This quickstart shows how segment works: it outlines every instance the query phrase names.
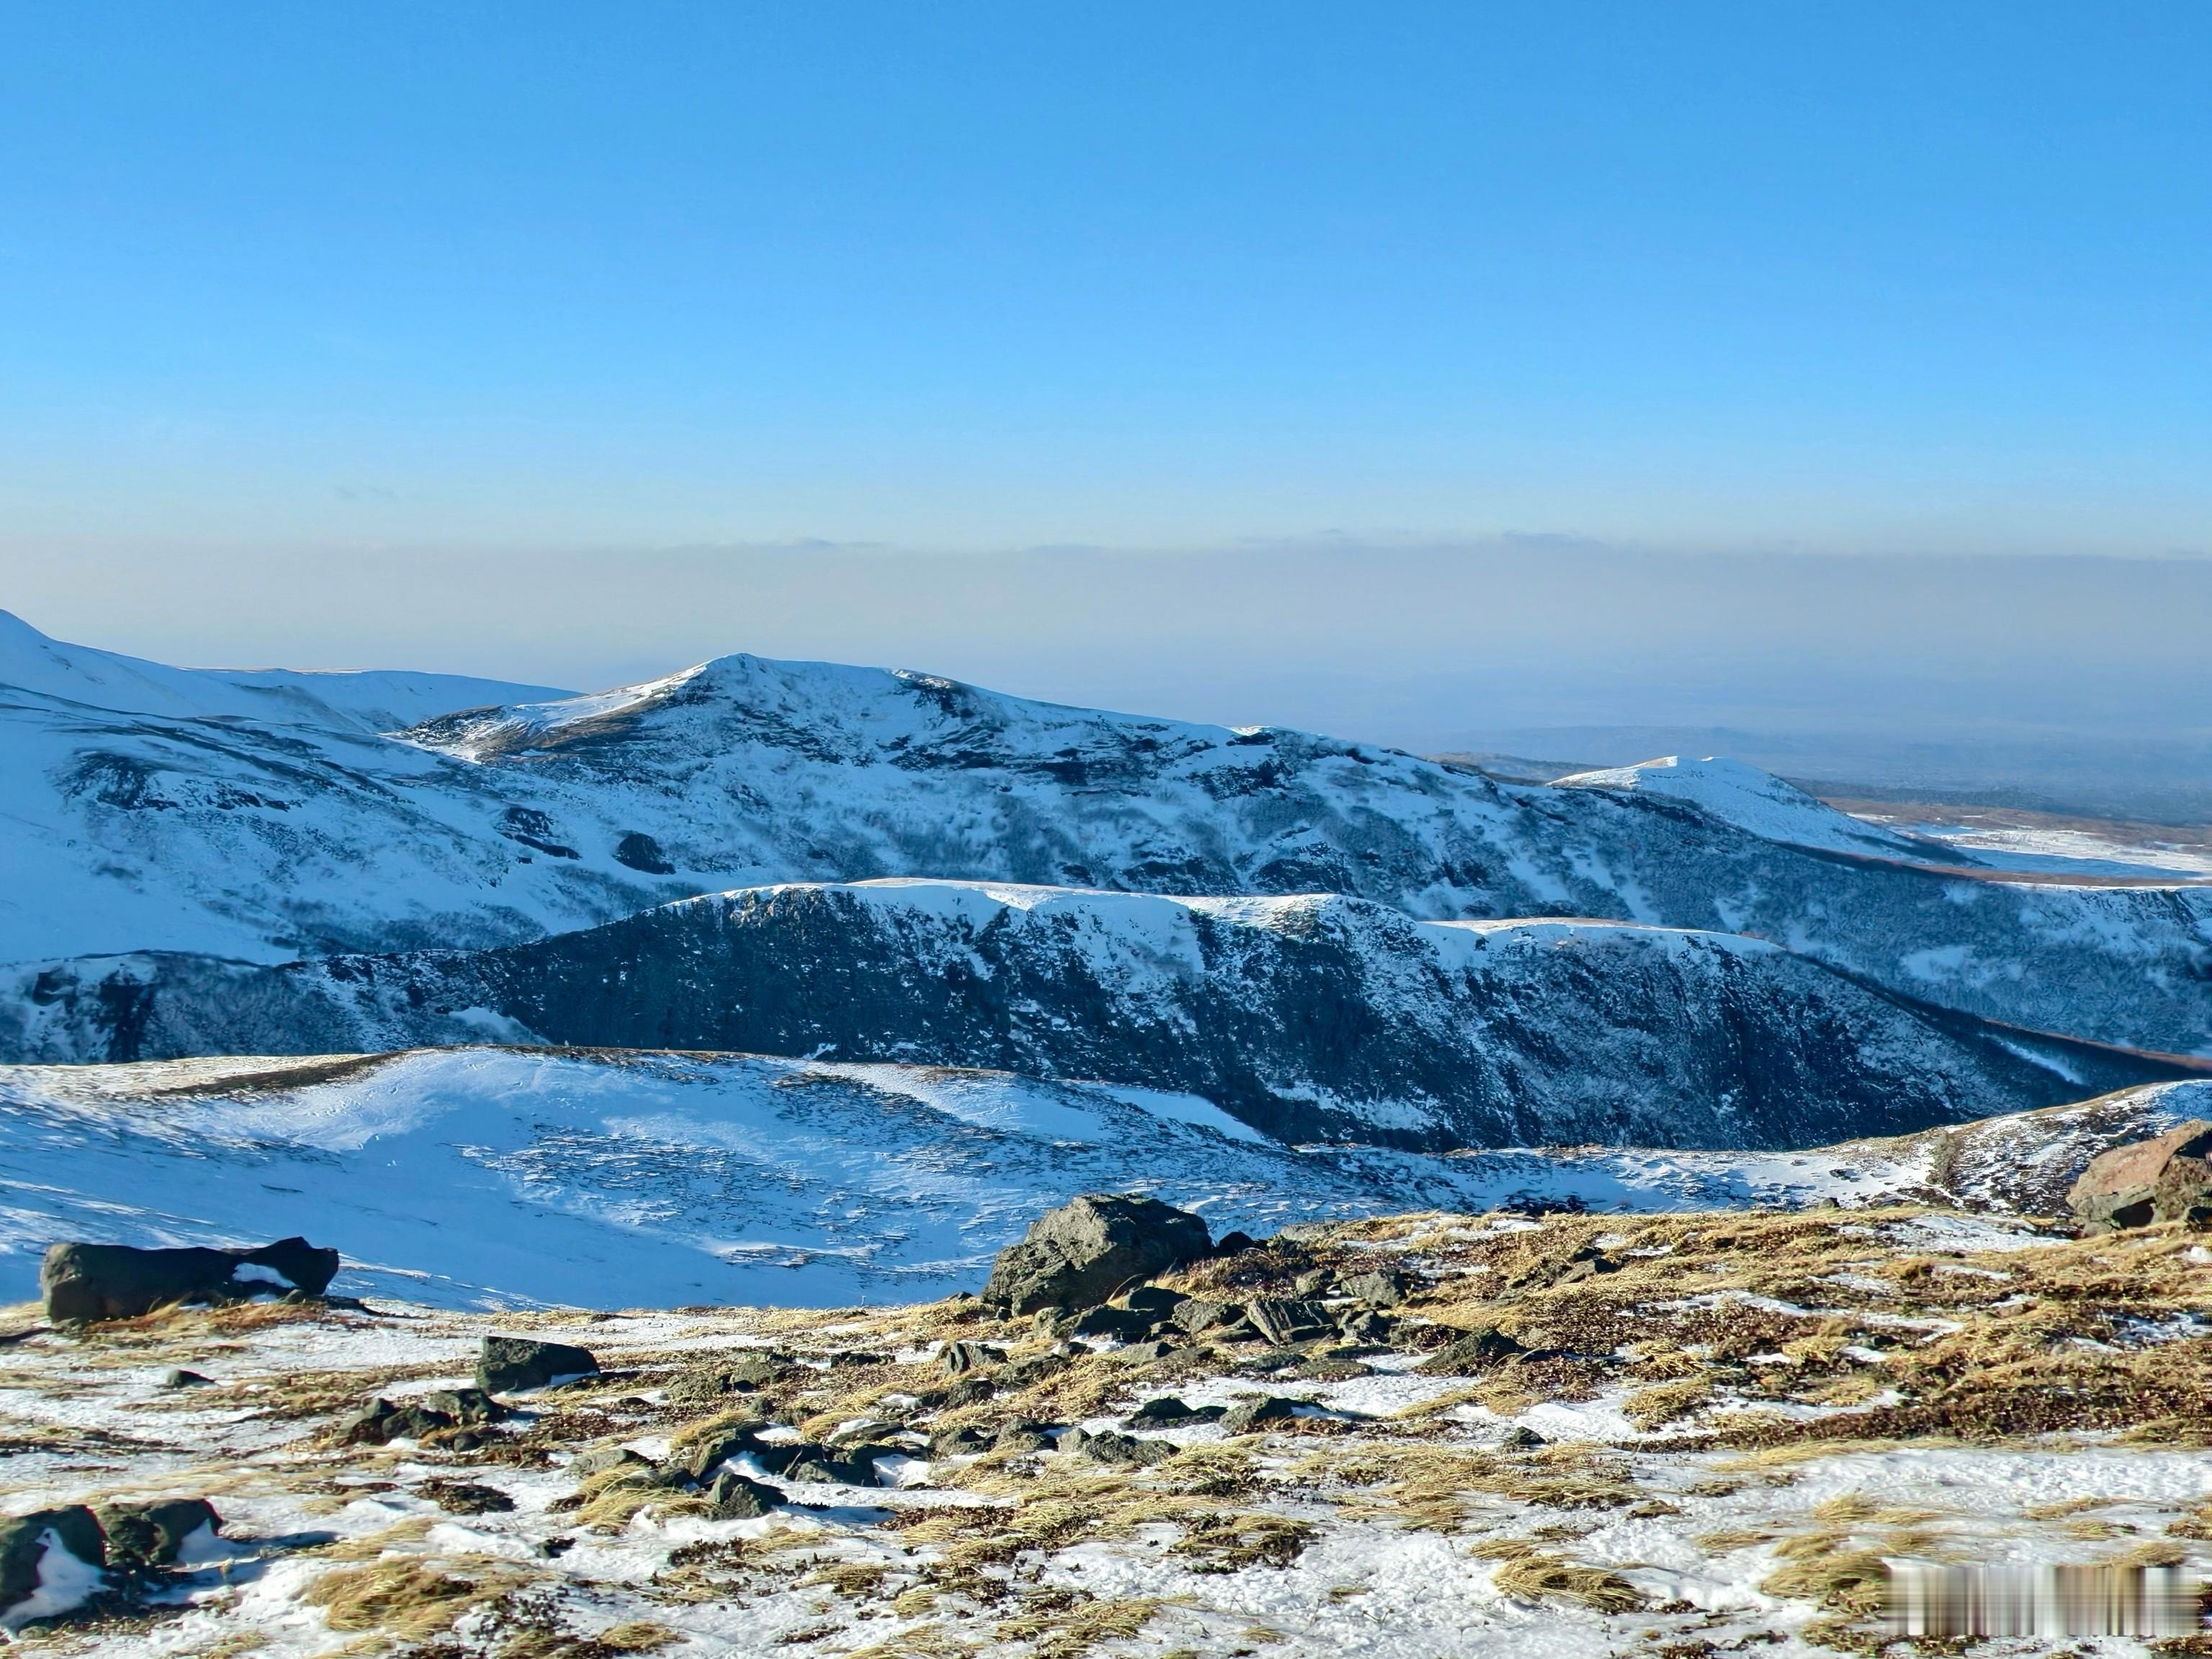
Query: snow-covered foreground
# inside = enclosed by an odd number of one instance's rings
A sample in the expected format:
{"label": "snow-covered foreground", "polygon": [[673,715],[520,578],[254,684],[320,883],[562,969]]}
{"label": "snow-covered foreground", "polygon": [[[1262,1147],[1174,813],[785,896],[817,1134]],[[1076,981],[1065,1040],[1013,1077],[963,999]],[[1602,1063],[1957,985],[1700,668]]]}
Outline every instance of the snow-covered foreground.
{"label": "snow-covered foreground", "polygon": [[1506,1150],[1437,1158],[1358,1146],[1281,1146],[1196,1097],[984,1072],[725,1056],[478,1048],[338,1059],[182,1061],[128,1066],[0,1068],[0,1297],[30,1296],[45,1245],[64,1237],[140,1244],[260,1243],[299,1232],[340,1249],[348,1264],[336,1289],[456,1308],[901,1302],[980,1285],[991,1257],[1043,1210],[1083,1191],[1145,1191],[1200,1212],[1218,1233],[1418,1209],[1577,1204],[1598,1211],[1873,1201],[1927,1192],[1939,1167],[1964,1201],[2003,1206],[2036,1181],[2028,1207],[2045,1208],[2095,1150],[2212,1109],[2212,1083],[2151,1086],[2088,1107],[2021,1115],[1912,1138],[1791,1153],[1691,1152],[1612,1148]]}
{"label": "snow-covered foreground", "polygon": [[[167,1583],[22,1635],[36,1651],[284,1658],[397,1647],[459,1659],[618,1654],[1069,1659],[1073,1655],[1466,1659],[1871,1650],[1886,1561],[2167,1568],[2192,1582],[2212,1557],[2202,1304],[2212,1289],[2212,1253],[2171,1231],[2072,1243],[2021,1222],[1897,1208],[1871,1212],[1615,1218],[1429,1215],[1376,1221],[1216,1261],[1170,1283],[1206,1297],[1304,1293],[1339,1308],[1356,1274],[1394,1268],[1409,1285],[1380,1340],[1068,1342],[960,1301],[833,1314],[741,1309],[560,1316],[447,1312],[373,1299],[365,1312],[262,1306],[52,1334],[16,1309],[0,1378],[9,1515],[70,1503],[204,1497],[223,1515],[223,1536],[198,1535]],[[512,1415],[483,1431],[346,1445],[333,1430],[359,1402],[467,1385],[478,1338],[493,1331],[587,1345],[610,1374],[547,1394],[511,1395]],[[742,1424],[754,1445],[870,1443],[878,1485],[807,1481],[741,1448],[720,1465],[768,1492],[765,1514],[718,1520],[698,1492],[660,1473]],[[1152,1423],[1133,1413],[1169,1397],[1194,1410],[1275,1401],[1255,1423]],[[1451,1372],[1435,1356],[1459,1333],[1495,1327],[1520,1349]],[[1076,1429],[1133,1434],[1141,1460],[1085,1448]],[[996,1344],[965,1371],[945,1360],[951,1340]],[[756,1355],[757,1385],[715,1382],[742,1354]],[[2002,1652],[2091,1651],[2057,1638],[2008,1644]],[[2099,1655],[2142,1654],[2142,1641],[2102,1638]],[[208,1380],[165,1388],[175,1365]]]}

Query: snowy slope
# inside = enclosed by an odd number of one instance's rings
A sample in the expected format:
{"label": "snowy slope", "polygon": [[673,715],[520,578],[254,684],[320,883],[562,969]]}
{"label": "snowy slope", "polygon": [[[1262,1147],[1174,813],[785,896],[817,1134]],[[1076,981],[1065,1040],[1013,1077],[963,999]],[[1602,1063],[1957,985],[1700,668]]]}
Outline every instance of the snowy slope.
{"label": "snowy slope", "polygon": [[[726,1057],[553,1054],[479,1049],[347,1060],[185,1061],[136,1066],[0,1069],[0,1301],[30,1297],[43,1246],[64,1237],[143,1244],[261,1241],[300,1231],[339,1248],[349,1263],[337,1288],[458,1307],[537,1303],[608,1307],[734,1301],[818,1306],[929,1297],[980,1285],[992,1255],[1044,1208],[1084,1190],[1148,1191],[1205,1212],[1214,1231],[1268,1232],[1288,1222],[1432,1208],[1481,1211],[1511,1201],[1643,1210],[1881,1200],[1925,1190],[1929,1147],[1889,1142],[1788,1153],[1518,1150],[1437,1158],[1364,1148],[1274,1146],[1199,1098],[975,1072]],[[2083,1134],[2081,1109],[1973,1126],[2032,1161],[2037,1148],[2060,1145],[2065,1179],[2104,1144],[2212,1109],[2212,1085],[2186,1085],[2123,1096]]]}
{"label": "snowy slope", "polygon": [[0,609],[0,686],[106,710],[185,717],[225,717],[288,724],[310,724],[368,732],[393,731],[459,710],[562,694],[552,689],[466,676],[397,671],[306,672],[286,670],[182,669],[52,639],[11,613]]}
{"label": "snowy slope", "polygon": [[490,951],[335,957],[273,969],[148,957],[18,968],[0,1054],[30,1060],[128,1060],[194,1054],[349,1051],[489,1041],[744,1052],[984,1066],[1202,1094],[1277,1139],[1354,1139],[1422,1147],[1593,1142],[1716,1146],[1803,1146],[2049,1104],[2172,1072],[2077,1044],[2039,1042],[1896,1000],[1772,945],[1740,937],[1607,922],[1419,922],[1369,901],[1325,896],[1198,899],[992,884],[895,880],[866,884],[778,886],[681,902],[602,927]]}
{"label": "snowy slope", "polygon": [[517,941],[612,920],[670,898],[773,882],[923,876],[1188,894],[1344,891],[1431,919],[1580,915],[1762,936],[1919,998],[2033,1027],[2171,1052],[2212,1051],[2212,890],[2022,887],[1795,843],[1778,819],[1747,830],[1716,805],[1638,788],[1514,787],[1389,750],[1273,728],[1238,731],[1028,702],[927,676],[735,657],[599,696],[532,702],[428,721],[400,742],[359,731],[218,715],[103,711],[47,693],[0,694],[0,962],[166,949],[269,961],[299,954]]}
{"label": "snowy slope", "polygon": [[1780,844],[1856,854],[1950,862],[1960,856],[1942,845],[1861,821],[1833,809],[1778,777],[1725,757],[1691,759],[1671,755],[1630,766],[1577,773],[1556,780],[1552,787],[1565,789],[1598,789],[1659,796],[1688,804],[1716,819]]}

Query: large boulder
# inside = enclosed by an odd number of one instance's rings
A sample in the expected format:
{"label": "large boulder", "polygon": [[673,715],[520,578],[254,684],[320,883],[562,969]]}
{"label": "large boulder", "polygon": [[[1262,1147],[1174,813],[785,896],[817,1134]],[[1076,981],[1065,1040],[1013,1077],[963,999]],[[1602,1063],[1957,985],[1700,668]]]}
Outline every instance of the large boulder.
{"label": "large boulder", "polygon": [[148,1249],[69,1242],[49,1247],[41,1266],[40,1285],[48,1318],[57,1322],[135,1317],[179,1303],[234,1301],[264,1292],[321,1296],[341,1266],[337,1250],[315,1248],[296,1236],[254,1249],[194,1248]]}
{"label": "large boulder", "polygon": [[544,1388],[559,1380],[597,1374],[601,1368],[592,1352],[580,1346],[512,1337],[487,1336],[483,1338],[475,1379],[479,1389],[494,1393]]}
{"label": "large boulder", "polygon": [[2155,1138],[2113,1148],[2092,1160],[2069,1193],[2069,1206],[2089,1231],[2098,1232],[2145,1225],[2153,1221],[2189,1221],[2201,1224],[2212,1218],[2212,1121],[2191,1120]]}
{"label": "large boulder", "polygon": [[12,1630],[30,1620],[72,1611],[102,1585],[106,1561],[106,1539],[93,1510],[80,1504],[0,1520],[0,1628]]}
{"label": "large boulder", "polygon": [[1038,1218],[1020,1242],[1000,1252],[981,1299],[1018,1316],[1051,1307],[1085,1309],[1099,1305],[1123,1289],[1211,1253],[1211,1240],[1201,1218],[1153,1199],[1087,1194]]}

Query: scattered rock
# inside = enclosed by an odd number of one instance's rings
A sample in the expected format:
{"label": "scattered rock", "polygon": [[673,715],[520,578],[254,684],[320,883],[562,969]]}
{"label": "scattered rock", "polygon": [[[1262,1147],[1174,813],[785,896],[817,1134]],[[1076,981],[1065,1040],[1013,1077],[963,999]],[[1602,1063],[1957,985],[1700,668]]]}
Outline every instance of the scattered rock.
{"label": "scattered rock", "polygon": [[765,1515],[783,1501],[783,1495],[774,1487],[726,1469],[717,1475],[705,1491],[714,1519],[752,1518]]}
{"label": "scattered rock", "polygon": [[161,1386],[167,1390],[210,1385],[213,1380],[196,1371],[179,1368],[167,1370],[162,1377]]}
{"label": "scattered rock", "polygon": [[1256,1248],[1256,1242],[1248,1234],[1241,1231],[1232,1231],[1222,1237],[1215,1246],[1214,1254],[1222,1256],[1232,1255]]}
{"label": "scattered rock", "polygon": [[479,1426],[498,1421],[510,1415],[507,1409],[479,1388],[465,1388],[458,1389],[434,1390],[420,1397],[421,1408],[448,1417],[453,1422],[469,1426]]}
{"label": "scattered rock", "polygon": [[[0,1621],[27,1616],[16,1610],[46,1583],[51,1591],[66,1584],[70,1578],[92,1578],[106,1566],[105,1536],[93,1511],[83,1505],[39,1510],[0,1521]],[[80,1570],[74,1571],[46,1561],[48,1551],[58,1548],[74,1558]]]}
{"label": "scattered rock", "polygon": [[1297,1416],[1297,1407],[1302,1402],[1280,1396],[1265,1396],[1241,1402],[1229,1409],[1219,1419],[1224,1430],[1232,1434],[1243,1434],[1273,1424],[1290,1421]]}
{"label": "scattered rock", "polygon": [[993,1444],[999,1451],[1012,1453],[1030,1453],[1050,1449],[1054,1443],[1054,1436],[1060,1425],[1018,1417],[1002,1425],[994,1438]]}
{"label": "scattered rock", "polygon": [[961,1378],[943,1391],[939,1403],[946,1407],[958,1407],[978,1403],[991,1398],[999,1391],[997,1382],[988,1376],[972,1374]]}
{"label": "scattered rock", "polygon": [[1085,1194],[1038,1218],[1020,1242],[1000,1252],[981,1299],[1013,1315],[1026,1315],[1047,1307],[1094,1308],[1127,1286],[1211,1254],[1211,1243],[1202,1218],[1157,1200],[1140,1197]]}
{"label": "scattered rock", "polygon": [[645,1473],[654,1467],[651,1461],[629,1448],[618,1445],[605,1445],[589,1449],[573,1458],[568,1466],[569,1472],[581,1478],[587,1478],[617,1469],[629,1469],[636,1473]]}
{"label": "scattered rock", "polygon": [[1549,1443],[1544,1437],[1526,1426],[1516,1426],[1503,1436],[1499,1444],[1515,1448],[1533,1448],[1540,1447]]}
{"label": "scattered rock", "polygon": [[467,1515],[510,1512],[515,1509],[514,1500],[503,1490],[477,1482],[434,1479],[424,1481],[419,1489],[421,1495],[432,1500],[447,1512]]}
{"label": "scattered rock", "polygon": [[292,1237],[253,1250],[196,1248],[149,1249],[81,1243],[59,1243],[49,1248],[41,1264],[40,1286],[48,1320],[59,1322],[135,1317],[182,1303],[223,1303],[296,1291],[319,1297],[341,1267],[337,1250],[313,1247],[302,1237]]}
{"label": "scattered rock", "polygon": [[592,1353],[580,1346],[515,1337],[485,1336],[476,1374],[477,1387],[488,1392],[512,1392],[544,1388],[562,1379],[596,1374],[601,1370]]}
{"label": "scattered rock", "polygon": [[1131,1426],[1158,1426],[1194,1422],[1218,1420],[1224,1416],[1228,1408],[1216,1405],[1193,1407],[1174,1396],[1163,1396],[1146,1401],[1134,1411],[1127,1420]]}
{"label": "scattered rock", "polygon": [[1374,1270],[1346,1277],[1339,1283],[1338,1291],[1370,1309],[1382,1309],[1398,1306],[1405,1301],[1413,1283],[1408,1275],[1394,1270]]}
{"label": "scattered rock", "polygon": [[939,1365],[947,1374],[957,1376],[987,1367],[1002,1364],[1007,1357],[1004,1349],[974,1341],[960,1340],[949,1343],[939,1355]]}
{"label": "scattered rock", "polygon": [[930,1436],[927,1448],[930,1456],[936,1457],[977,1455],[992,1448],[994,1441],[975,1426],[964,1425],[939,1429]]}
{"label": "scattered rock", "polygon": [[1319,1269],[1297,1275],[1293,1285],[1294,1294],[1300,1298],[1318,1298],[1327,1296],[1335,1285],[1335,1275],[1328,1270]]}
{"label": "scattered rock", "polygon": [[1185,1332],[1195,1334],[1235,1324],[1244,1318],[1244,1310],[1242,1304],[1191,1297],[1182,1300],[1176,1307],[1172,1316],[1173,1322]]}
{"label": "scattered rock", "polygon": [[1071,1334],[1076,1337],[1126,1341],[1139,1340],[1151,1333],[1158,1322],[1146,1312],[1103,1305],[1085,1312],[1074,1322]]}
{"label": "scattered rock", "polygon": [[1435,1376],[1464,1376],[1484,1373],[1525,1350],[1520,1343],[1492,1326],[1485,1326],[1468,1332],[1413,1368],[1420,1374]]}
{"label": "scattered rock", "polygon": [[126,1571],[174,1565],[185,1542],[204,1528],[212,1534],[220,1533],[222,1521],[216,1510],[205,1499],[188,1498],[151,1503],[106,1504],[94,1511],[104,1537],[108,1565]]}
{"label": "scattered rock", "polygon": [[2184,1221],[2200,1227],[2212,1222],[2212,1122],[2192,1119],[2154,1139],[2113,1148],[2092,1159],[2067,1195],[2070,1207],[2089,1232],[2103,1232],[2142,1226],[2154,1221]]}
{"label": "scattered rock", "polygon": [[341,1444],[380,1444],[403,1438],[420,1439],[440,1430],[457,1427],[455,1419],[421,1406],[397,1406],[387,1399],[377,1398],[360,1412],[338,1424],[336,1432]]}
{"label": "scattered rock", "polygon": [[1245,1317],[1266,1339],[1281,1347],[1334,1334],[1336,1326],[1331,1313],[1321,1304],[1314,1301],[1258,1298],[1246,1306]]}
{"label": "scattered rock", "polygon": [[1067,1431],[1056,1443],[1059,1449],[1073,1452],[1100,1463],[1118,1466],[1150,1466],[1172,1456],[1178,1449],[1171,1443],[1158,1439],[1140,1437],[1109,1431],[1087,1431],[1079,1426]]}
{"label": "scattered rock", "polygon": [[731,1425],[708,1434],[695,1442],[672,1451],[659,1467],[665,1477],[672,1474],[690,1484],[704,1483],[719,1466],[732,1457],[759,1452],[763,1447],[757,1432],[765,1425],[757,1423],[747,1425]]}
{"label": "scattered rock", "polygon": [[1171,1320],[1178,1308],[1190,1298],[1183,1293],[1163,1286],[1144,1285],[1132,1291],[1120,1299],[1122,1305],[1133,1311],[1139,1312],[1156,1321]]}

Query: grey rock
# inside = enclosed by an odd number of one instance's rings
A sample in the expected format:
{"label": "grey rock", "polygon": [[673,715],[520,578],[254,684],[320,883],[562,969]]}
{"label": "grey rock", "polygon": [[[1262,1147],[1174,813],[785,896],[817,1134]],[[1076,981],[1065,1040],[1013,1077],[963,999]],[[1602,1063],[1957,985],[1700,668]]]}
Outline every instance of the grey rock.
{"label": "grey rock", "polygon": [[210,1385],[211,1379],[196,1371],[181,1368],[168,1370],[163,1376],[161,1386],[169,1390]]}
{"label": "grey rock", "polygon": [[176,1563],[184,1543],[203,1527],[218,1534],[223,1522],[212,1504],[202,1498],[185,1498],[149,1503],[101,1505],[95,1512],[104,1536],[110,1566],[128,1569],[169,1566]]}
{"label": "grey rock", "polygon": [[1408,1275],[1394,1270],[1374,1270],[1347,1276],[1339,1282],[1340,1291],[1367,1307],[1379,1310],[1397,1306],[1405,1300],[1413,1282]]}
{"label": "grey rock", "polygon": [[1048,1307],[1095,1308],[1121,1290],[1208,1254],[1212,1245],[1204,1223],[1198,1216],[1144,1197],[1085,1194],[1038,1218],[1020,1242],[1000,1252],[982,1295],[985,1301],[1018,1316]]}
{"label": "grey rock", "polygon": [[754,1518],[769,1513],[783,1501],[783,1495],[774,1487],[726,1469],[714,1477],[703,1493],[711,1505],[712,1516],[716,1519]]}
{"label": "grey rock", "polygon": [[654,1466],[651,1461],[629,1448],[618,1445],[605,1445],[588,1449],[573,1458],[568,1466],[569,1472],[583,1479],[617,1469],[628,1469],[641,1474],[651,1471]]}
{"label": "grey rock", "polygon": [[1000,1427],[992,1443],[996,1450],[1012,1453],[1030,1453],[1050,1449],[1054,1443],[1054,1437],[1060,1425],[1036,1420],[1017,1418],[1007,1421]]}
{"label": "grey rock", "polygon": [[39,1510],[0,1521],[0,1615],[36,1591],[46,1549],[57,1545],[88,1566],[104,1569],[107,1563],[105,1536],[94,1511],[82,1504]]}
{"label": "grey rock", "polygon": [[1246,1306],[1245,1316],[1254,1327],[1271,1342],[1285,1346],[1334,1334],[1335,1322],[1329,1310],[1318,1302],[1258,1297]]}
{"label": "grey rock", "polygon": [[1242,1304],[1188,1297],[1174,1309],[1172,1318],[1177,1328],[1188,1333],[1197,1334],[1234,1324],[1244,1317],[1244,1310]]}
{"label": "grey rock", "polygon": [[1087,1431],[1079,1427],[1068,1430],[1056,1443],[1059,1449],[1070,1451],[1105,1465],[1143,1467],[1158,1463],[1175,1455],[1177,1449],[1171,1442],[1127,1435],[1110,1431]]}
{"label": "grey rock", "polygon": [[1526,1350],[1519,1342],[1491,1325],[1470,1330],[1418,1364],[1414,1370],[1426,1376],[1460,1376],[1482,1374]]}
{"label": "grey rock", "polygon": [[1290,1421],[1298,1415],[1297,1408],[1302,1402],[1280,1396],[1265,1396],[1261,1398],[1240,1402],[1230,1408],[1219,1420],[1224,1430],[1233,1434],[1247,1433],[1274,1424]]}
{"label": "grey rock", "polygon": [[1001,1348],[970,1340],[958,1340],[948,1344],[939,1356],[939,1367],[949,1375],[960,1376],[985,1368],[1003,1364],[1006,1358],[1006,1351]]}
{"label": "grey rock", "polygon": [[39,1276],[47,1318],[56,1323],[134,1317],[183,1303],[220,1303],[296,1290],[319,1297],[340,1267],[339,1254],[295,1237],[253,1249],[194,1248],[146,1249],[118,1245],[64,1243],[48,1248]]}
{"label": "grey rock", "polygon": [[420,1403],[423,1409],[441,1413],[464,1425],[478,1426],[501,1420],[509,1415],[508,1410],[480,1389],[466,1388],[458,1389],[435,1390],[422,1395]]}
{"label": "grey rock", "polygon": [[1126,1419],[1130,1426],[1162,1426],[1194,1422],[1220,1420],[1225,1414],[1228,1408],[1216,1405],[1193,1407],[1174,1396],[1161,1396],[1144,1402]]}
{"label": "grey rock", "polygon": [[601,1369],[592,1353],[580,1346],[515,1337],[485,1336],[476,1373],[477,1387],[489,1392],[510,1392],[544,1388],[560,1379],[597,1373]]}

